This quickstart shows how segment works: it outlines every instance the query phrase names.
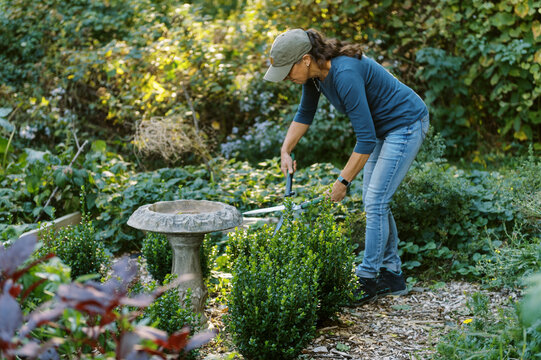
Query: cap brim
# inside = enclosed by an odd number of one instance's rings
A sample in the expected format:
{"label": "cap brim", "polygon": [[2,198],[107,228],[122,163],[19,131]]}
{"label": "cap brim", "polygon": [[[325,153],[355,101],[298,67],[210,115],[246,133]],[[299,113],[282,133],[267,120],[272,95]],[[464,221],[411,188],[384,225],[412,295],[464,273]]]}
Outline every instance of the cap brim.
{"label": "cap brim", "polygon": [[285,79],[291,70],[293,64],[292,64],[284,66],[278,67],[271,65],[264,76],[264,80],[275,82],[281,81]]}

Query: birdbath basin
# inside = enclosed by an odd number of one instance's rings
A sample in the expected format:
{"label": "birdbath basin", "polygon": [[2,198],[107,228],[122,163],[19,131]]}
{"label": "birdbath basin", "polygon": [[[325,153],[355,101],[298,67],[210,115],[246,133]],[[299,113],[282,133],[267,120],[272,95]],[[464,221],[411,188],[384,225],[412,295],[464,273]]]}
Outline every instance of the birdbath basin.
{"label": "birdbath basin", "polygon": [[235,207],[219,202],[200,200],[176,200],[144,205],[137,209],[130,217],[127,224],[139,230],[165,234],[173,250],[172,274],[176,274],[181,279],[185,278],[189,280],[181,281],[178,289],[182,302],[188,289],[191,289],[191,296],[193,311],[201,315],[201,323],[206,325],[206,318],[204,314],[204,304],[208,293],[203,281],[199,255],[200,246],[204,239],[205,234],[232,228],[241,224],[243,219],[242,215]]}

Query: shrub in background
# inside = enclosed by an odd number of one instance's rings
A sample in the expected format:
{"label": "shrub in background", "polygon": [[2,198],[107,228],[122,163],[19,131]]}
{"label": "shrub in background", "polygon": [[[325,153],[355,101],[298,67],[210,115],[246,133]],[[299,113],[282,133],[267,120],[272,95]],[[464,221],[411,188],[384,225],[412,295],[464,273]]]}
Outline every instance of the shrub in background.
{"label": "shrub in background", "polygon": [[[200,316],[192,311],[191,291],[188,290],[184,299],[181,299],[177,288],[173,287],[162,294],[151,304],[143,312],[142,317],[148,319],[152,326],[165,331],[171,334],[186,326],[190,328],[190,332],[194,333],[200,330]],[[133,289],[137,292],[152,293],[161,285],[157,281],[153,281],[148,284],[143,285],[138,289]],[[165,286],[171,283],[177,276],[169,274],[164,277],[163,285]]]}
{"label": "shrub in background", "polygon": [[526,231],[539,235],[541,235],[541,175],[541,158],[535,155],[532,146],[530,146],[527,157],[517,158],[516,166],[504,174],[508,180],[506,189],[513,197],[513,204],[517,209],[520,216],[520,220]]}
{"label": "shrub in background", "polygon": [[239,230],[230,237],[234,244],[229,254],[234,258],[232,288],[229,300],[229,317],[228,322],[235,343],[240,351],[245,357],[253,359],[295,359],[314,336],[317,317],[318,295],[316,254],[312,253],[308,245],[301,240],[302,236],[293,223],[292,214],[289,214],[278,234],[273,237],[274,227],[265,227],[260,231],[253,233]]}
{"label": "shrub in background", "polygon": [[[171,274],[173,259],[173,252],[166,236],[163,234],[148,232],[143,241],[142,254],[146,261],[148,271],[153,279],[163,284],[167,275]],[[203,278],[208,278],[214,266],[217,253],[217,246],[212,243],[210,235],[208,233],[200,247],[200,261]]]}
{"label": "shrub in background", "polygon": [[71,268],[71,278],[75,279],[80,276],[90,274],[97,274],[104,276],[108,268],[110,261],[110,255],[107,254],[103,242],[96,236],[97,232],[92,222],[85,213],[80,224],[73,226],[68,226],[55,231],[54,229],[46,231],[43,237],[43,245],[39,250],[39,254],[53,253],[57,256],[67,265]]}
{"label": "shrub in background", "polygon": [[171,273],[173,256],[171,247],[165,235],[156,233],[148,232],[143,240],[142,253],[143,256],[146,260],[146,264],[149,274],[157,281],[161,284],[163,284],[166,277]]}
{"label": "shrub in background", "polygon": [[485,235],[486,231],[498,237],[505,235],[505,226],[511,226],[516,214],[512,204],[511,196],[502,189],[503,185],[501,174],[482,171],[465,172],[447,164],[429,162],[412,168],[395,195],[391,207],[399,229],[400,247],[406,269],[416,268],[423,264],[426,268],[433,267],[432,260],[437,262],[435,269],[444,268],[458,274],[465,275],[478,273],[472,261],[478,261],[482,254],[490,251]]}

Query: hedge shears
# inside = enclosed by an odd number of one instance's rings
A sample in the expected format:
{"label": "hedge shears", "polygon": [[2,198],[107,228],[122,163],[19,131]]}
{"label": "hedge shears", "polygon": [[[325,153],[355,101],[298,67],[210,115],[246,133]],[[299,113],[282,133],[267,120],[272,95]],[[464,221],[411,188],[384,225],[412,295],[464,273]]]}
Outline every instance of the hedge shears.
{"label": "hedge shears", "polygon": [[[284,205],[275,206],[267,208],[248,211],[243,213],[244,216],[249,215],[256,215],[275,212],[280,211],[282,212],[280,219],[276,226],[273,236],[278,232],[282,225],[284,220],[284,211],[287,207]],[[312,205],[316,204],[322,201],[324,197],[319,197],[312,200],[303,202],[292,206],[292,210],[296,211],[305,209]],[[288,173],[286,179],[286,188],[284,198],[290,197],[296,195],[292,190],[293,173]]]}

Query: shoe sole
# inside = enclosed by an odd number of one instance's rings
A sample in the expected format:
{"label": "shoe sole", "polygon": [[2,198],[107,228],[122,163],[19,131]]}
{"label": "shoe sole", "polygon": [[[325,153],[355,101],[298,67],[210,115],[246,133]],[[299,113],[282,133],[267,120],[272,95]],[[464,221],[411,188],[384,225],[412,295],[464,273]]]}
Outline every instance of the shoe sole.
{"label": "shoe sole", "polygon": [[347,306],[351,307],[356,307],[364,305],[370,303],[374,303],[379,299],[388,296],[401,296],[406,295],[409,293],[407,289],[403,290],[401,290],[393,292],[375,295],[374,297],[363,301],[362,302],[352,303]]}
{"label": "shoe sole", "polygon": [[406,289],[402,290],[400,290],[392,292],[377,294],[377,297],[382,297],[391,295],[392,296],[401,296],[406,295],[408,294],[408,290]]}

